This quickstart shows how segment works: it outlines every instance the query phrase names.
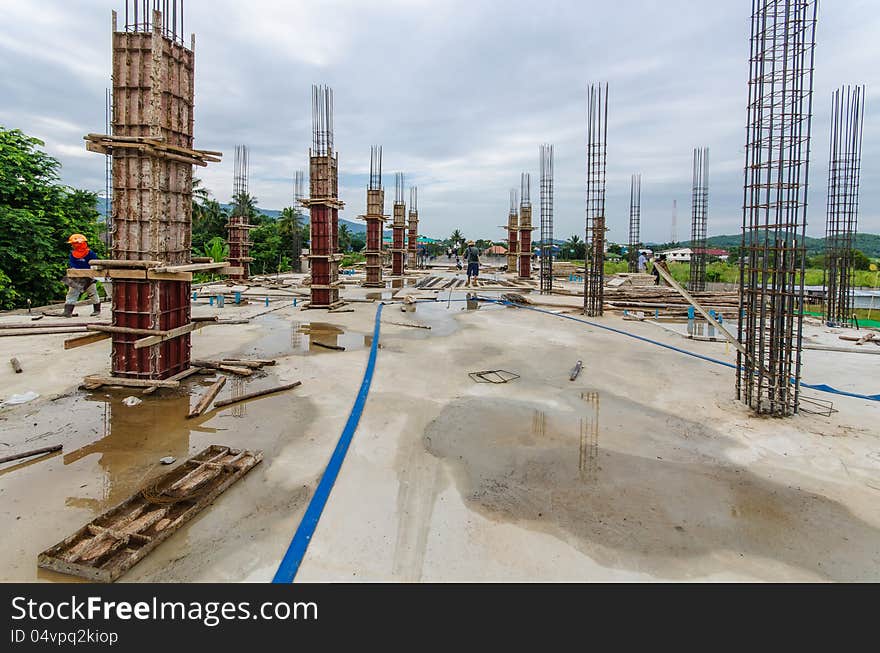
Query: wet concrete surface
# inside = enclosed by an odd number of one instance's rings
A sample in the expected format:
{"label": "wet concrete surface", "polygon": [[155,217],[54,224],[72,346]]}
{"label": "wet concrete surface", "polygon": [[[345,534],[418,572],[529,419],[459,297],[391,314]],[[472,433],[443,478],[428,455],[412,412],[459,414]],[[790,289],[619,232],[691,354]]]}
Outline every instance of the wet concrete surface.
{"label": "wet concrete surface", "polygon": [[[745,468],[693,450],[694,439],[720,451],[734,442],[702,425],[606,392],[592,391],[583,394],[583,406],[569,399],[567,411],[543,412],[528,402],[502,399],[464,399],[448,405],[423,433],[426,450],[450,465],[459,491],[467,504],[493,520],[513,523],[561,538],[605,566],[641,571],[673,580],[724,571],[724,562],[711,563],[714,555],[723,551],[765,558],[836,581],[880,580],[880,530],[860,519],[842,504],[816,493],[762,478]],[[687,559],[700,560],[699,572],[690,573]],[[865,568],[875,571],[866,577]]]}
{"label": "wet concrete surface", "polygon": [[[173,456],[177,465],[212,443],[262,450],[269,459],[301,437],[315,418],[316,408],[309,399],[274,396],[209,411],[196,419],[185,419],[190,407],[215,377],[196,377],[180,390],[165,390],[146,396],[129,388],[90,392],[78,391],[25,414],[32,448],[62,442],[64,452],[0,469],[0,522],[15,526],[0,533],[0,547],[3,551],[2,579],[77,582],[77,578],[36,568],[36,555],[76,530],[88,521],[128,498],[152,479],[172,468],[159,462],[162,457]],[[148,578],[169,580],[198,573],[198,567],[208,565],[212,554],[228,548],[244,535],[217,526],[217,514],[205,521],[198,516],[149,556],[166,561],[155,568],[145,560],[126,575],[126,580]],[[259,526],[261,520],[275,520],[272,506],[303,506],[310,492],[308,483],[280,496],[264,481],[268,465],[259,465],[234,486],[237,502],[248,506],[240,521]],[[246,379],[233,378],[219,399],[278,384],[273,375],[264,374]],[[0,441],[13,430],[20,438],[21,420],[0,420]],[[174,550],[187,569],[169,563],[160,551]],[[203,537],[203,530],[224,532],[217,540]],[[131,395],[141,400],[140,404],[128,407],[122,401]],[[259,424],[242,421],[250,407]],[[15,537],[16,532],[28,532],[28,538]]]}

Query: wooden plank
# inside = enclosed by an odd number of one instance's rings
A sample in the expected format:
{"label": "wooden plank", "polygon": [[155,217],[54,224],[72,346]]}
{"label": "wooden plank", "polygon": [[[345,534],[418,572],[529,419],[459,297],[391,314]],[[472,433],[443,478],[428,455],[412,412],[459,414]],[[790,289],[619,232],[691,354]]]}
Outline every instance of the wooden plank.
{"label": "wooden plank", "polygon": [[152,386],[172,388],[176,388],[180,385],[178,381],[168,379],[164,380],[142,379],[97,375],[89,375],[84,378],[84,384],[95,384],[113,386],[136,387],[148,387]]}
{"label": "wooden plank", "polygon": [[113,279],[130,279],[141,280],[147,278],[145,270],[127,269],[91,269],[87,270],[83,269],[67,269],[67,276],[71,278],[88,278],[105,277]]}
{"label": "wooden plank", "polygon": [[300,381],[268,389],[248,393],[236,398],[232,398],[216,402],[215,401],[214,408],[219,408],[240,402],[275,393],[295,388],[301,385]]}
{"label": "wooden plank", "polygon": [[208,323],[202,322],[200,323],[190,323],[161,333],[161,335],[155,335],[139,339],[134,342],[134,348],[139,349],[155,345],[170,339],[176,338],[186,334],[203,325]]}
{"label": "wooden plank", "polygon": [[161,261],[147,260],[129,260],[107,259],[98,259],[89,262],[89,265],[94,268],[153,268],[161,265]]}
{"label": "wooden plank", "polygon": [[86,331],[86,327],[70,327],[66,328],[42,328],[36,329],[32,328],[19,330],[0,331],[0,337],[8,337],[25,336],[42,335],[59,334],[82,333]]}
{"label": "wooden plank", "polygon": [[38,567],[49,569],[99,582],[113,582],[214,501],[223,492],[262,461],[262,451],[243,451],[222,446],[213,445],[163,475],[121,503],[99,516],[65,539],[39,554]]}
{"label": "wooden plank", "polygon": [[184,264],[180,265],[164,266],[155,268],[153,272],[164,273],[173,273],[198,271],[223,268],[228,266],[228,262],[222,261],[221,262],[199,263]]}
{"label": "wooden plank", "polygon": [[220,269],[218,273],[225,275],[239,275],[243,274],[244,270],[243,266],[228,266]]}
{"label": "wooden plank", "polygon": [[[168,378],[167,380],[180,381],[202,371],[199,367],[191,367]],[[143,390],[141,394],[148,395],[154,393],[159,389],[156,385]]]}
{"label": "wooden plank", "polygon": [[147,278],[151,280],[161,280],[185,282],[192,281],[192,272],[158,272],[152,269],[147,271]]}
{"label": "wooden plank", "polygon": [[187,418],[192,418],[201,415],[211,403],[226,383],[227,377],[225,376],[220,376],[218,380],[213,384],[210,387],[203,397],[199,401],[193,409],[188,413]]}
{"label": "wooden plank", "polygon": [[91,333],[74,338],[69,339],[64,341],[64,349],[67,350],[95,343],[96,342],[110,338],[112,334],[99,332],[97,333]]}
{"label": "wooden plank", "polygon": [[107,325],[90,324],[85,326],[88,330],[109,333],[117,333],[135,335],[163,335],[169,332],[159,330],[145,329]]}
{"label": "wooden plank", "polygon": [[50,453],[62,450],[63,445],[59,444],[16,454],[13,454],[0,458],[0,464],[12,461],[47,453]]}

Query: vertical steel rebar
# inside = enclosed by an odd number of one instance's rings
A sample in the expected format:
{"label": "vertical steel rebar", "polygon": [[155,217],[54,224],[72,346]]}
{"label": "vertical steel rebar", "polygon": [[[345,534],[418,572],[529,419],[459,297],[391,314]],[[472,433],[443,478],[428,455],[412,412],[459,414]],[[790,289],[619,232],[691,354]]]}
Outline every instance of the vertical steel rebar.
{"label": "vertical steel rebar", "polygon": [[689,291],[704,291],[706,287],[707,241],[708,183],[708,164],[709,148],[695,148],[693,158],[692,216],[690,269],[688,287]]}
{"label": "vertical steel rebar", "polygon": [[744,177],[743,227],[740,268],[740,314],[738,338],[746,350],[737,352],[736,396],[761,415],[788,416],[798,411],[801,365],[804,286],[805,240],[817,0],[753,0],[751,21],[749,93],[747,114]]}
{"label": "vertical steel rebar", "polygon": [[641,245],[640,236],[640,209],[641,187],[641,174],[633,174],[631,178],[631,192],[630,211],[629,234],[629,241],[627,254],[629,266],[629,272],[634,273],[638,272],[638,265],[639,249]]}
{"label": "vertical steel rebar", "polygon": [[587,164],[586,197],[587,204],[586,217],[585,246],[584,313],[589,316],[599,316],[603,315],[604,289],[605,216],[607,140],[608,83],[603,84],[593,84],[589,87],[587,113]]}
{"label": "vertical steel rebar", "polygon": [[540,281],[540,294],[548,294],[552,292],[553,279],[552,264],[554,243],[553,242],[553,193],[554,189],[553,170],[553,145],[545,144],[540,147],[540,205],[541,213],[540,218],[541,240]]}
{"label": "vertical steel rebar", "polygon": [[831,133],[829,151],[829,173],[826,212],[826,235],[824,269],[824,313],[826,322],[830,325],[851,325],[853,315],[854,237],[857,231],[861,156],[864,110],[864,86],[846,86],[836,90],[832,95]]}

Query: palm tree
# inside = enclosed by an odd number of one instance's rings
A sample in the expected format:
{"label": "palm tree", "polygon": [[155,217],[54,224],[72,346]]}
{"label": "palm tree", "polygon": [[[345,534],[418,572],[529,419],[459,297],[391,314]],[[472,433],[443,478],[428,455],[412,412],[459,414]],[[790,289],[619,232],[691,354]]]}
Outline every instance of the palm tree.
{"label": "palm tree", "polygon": [[451,235],[449,240],[453,248],[459,248],[460,244],[464,242],[464,238],[459,229],[455,229]]}
{"label": "palm tree", "polygon": [[257,205],[258,199],[254,196],[247,193],[241,193],[233,197],[232,205],[233,205],[232,215],[237,216],[242,216],[246,218],[254,218],[257,214]]}
{"label": "palm tree", "polygon": [[346,224],[339,225],[338,234],[339,247],[342,252],[346,252],[350,250],[351,246],[351,239],[352,235]]}
{"label": "palm tree", "polygon": [[278,221],[278,232],[282,239],[290,243],[290,261],[294,272],[301,272],[301,262],[300,258],[302,251],[302,216],[296,208],[292,207],[287,207],[282,210],[281,215]]}
{"label": "palm tree", "polygon": [[567,254],[571,258],[581,258],[580,253],[583,249],[585,252],[585,243],[580,239],[578,235],[572,235],[568,241],[566,241],[563,247]]}

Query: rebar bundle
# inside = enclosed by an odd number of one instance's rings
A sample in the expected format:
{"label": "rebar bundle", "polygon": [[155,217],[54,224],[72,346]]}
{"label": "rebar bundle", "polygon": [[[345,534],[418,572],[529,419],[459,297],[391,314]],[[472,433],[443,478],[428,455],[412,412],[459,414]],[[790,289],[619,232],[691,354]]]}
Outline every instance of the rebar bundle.
{"label": "rebar bundle", "polygon": [[545,144],[540,146],[540,207],[541,211],[540,218],[541,240],[540,280],[540,294],[550,294],[552,290],[553,227],[553,145]]}
{"label": "rebar bundle", "polygon": [[673,248],[677,243],[677,200],[673,200],[672,216],[671,221],[671,238],[670,243]]}
{"label": "rebar bundle", "polygon": [[587,112],[587,168],[586,191],[587,210],[586,212],[584,313],[589,316],[599,316],[603,315],[605,223],[608,87],[607,82],[603,89],[603,84],[592,84],[589,90]]}
{"label": "rebar bundle", "polygon": [[633,174],[631,178],[631,192],[630,213],[628,254],[629,272],[634,273],[638,272],[638,267],[639,249],[641,245],[640,238],[640,209],[641,187],[641,174]]}
{"label": "rebar bundle", "polygon": [[708,160],[709,152],[708,148],[695,148],[693,159],[692,217],[690,272],[688,286],[689,291],[702,291],[706,289],[707,236],[708,184]]}
{"label": "rebar bundle", "polygon": [[521,184],[518,238],[519,259],[518,264],[518,279],[529,279],[531,275],[532,235],[532,207],[530,199],[530,174],[523,172],[521,176]]}
{"label": "rebar bundle", "polygon": [[395,175],[395,204],[399,204],[404,205],[405,173],[398,172]]}
{"label": "rebar bundle", "polygon": [[322,85],[312,85],[312,127],[313,135],[312,148],[314,156],[325,156],[332,153],[334,148],[333,139],[334,135],[333,114],[333,89]]}
{"label": "rebar bundle", "polygon": [[[302,272],[302,263],[301,259],[302,251],[302,236],[301,229],[298,228],[293,231],[291,242],[291,267],[294,272]],[[299,217],[299,208],[305,196],[305,176],[304,171],[299,170],[294,172],[293,195],[293,200],[292,209]]]}
{"label": "rebar bundle", "polygon": [[249,191],[249,151],[247,145],[235,145],[234,166],[233,193],[233,216],[242,216],[242,200],[247,198]]}
{"label": "rebar bundle", "polygon": [[369,190],[378,190],[382,188],[382,146],[371,146],[371,160],[370,169]]}
{"label": "rebar bundle", "polygon": [[747,129],[740,278],[740,318],[737,337],[744,349],[737,354],[737,396],[759,414],[786,416],[798,411],[801,366],[803,289],[808,173],[809,165],[816,13],[817,0],[753,0]]}
{"label": "rebar bundle", "polygon": [[125,32],[152,32],[154,27],[153,16],[154,11],[161,11],[161,23],[160,28],[163,35],[173,41],[183,44],[184,26],[183,10],[184,4],[183,0],[125,0]]}
{"label": "rebar bundle", "polygon": [[417,214],[418,210],[418,187],[412,186],[410,189],[410,200],[409,211],[410,215]]}
{"label": "rebar bundle", "polygon": [[824,311],[826,322],[835,325],[846,325],[852,322],[854,266],[854,237],[857,230],[861,155],[865,91],[863,86],[845,86],[832,93],[832,123],[830,143],[828,188],[826,212],[826,231],[824,273],[825,300]]}

